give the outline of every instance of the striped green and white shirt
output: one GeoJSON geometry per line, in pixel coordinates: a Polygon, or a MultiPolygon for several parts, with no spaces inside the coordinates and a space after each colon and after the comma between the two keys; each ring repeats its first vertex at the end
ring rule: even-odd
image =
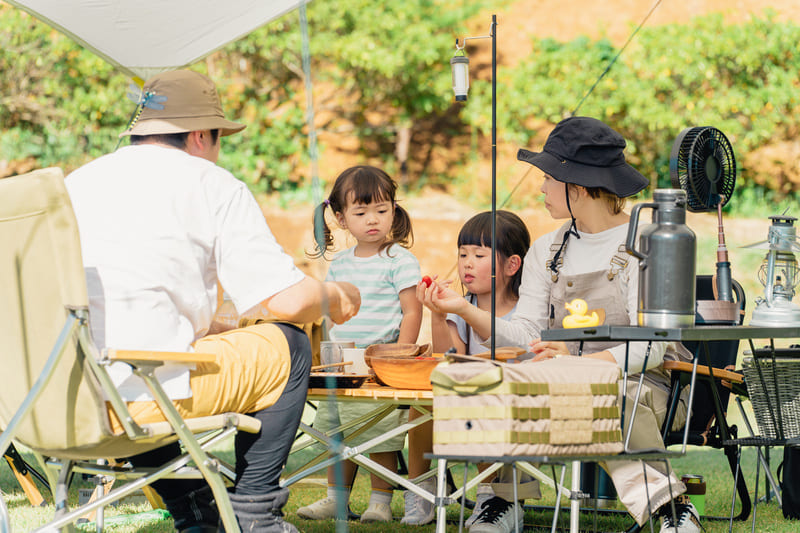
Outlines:
{"type": "Polygon", "coordinates": [[[358,314],[345,323],[332,326],[330,333],[331,339],[340,341],[353,340],[357,347],[364,348],[372,344],[396,342],[399,335],[400,324],[403,317],[399,296],[401,290],[415,286],[421,278],[419,262],[411,252],[399,245],[393,245],[380,253],[366,258],[354,256],[354,247],[337,254],[331,262],[326,280],[350,282],[358,288],[361,294],[361,305],[358,314]]]}

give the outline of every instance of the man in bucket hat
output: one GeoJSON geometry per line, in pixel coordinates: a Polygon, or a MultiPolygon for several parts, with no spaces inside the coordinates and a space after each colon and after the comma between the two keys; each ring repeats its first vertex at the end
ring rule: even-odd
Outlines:
{"type": "MultiPolygon", "coordinates": [[[[562,327],[562,321],[568,313],[565,304],[579,298],[585,300],[590,310],[603,310],[604,325],[637,325],[639,267],[637,261],[625,252],[629,218],[623,210],[626,198],[643,190],[650,182],[626,162],[624,154],[625,140],[621,135],[599,120],[589,117],[570,117],[558,123],[548,137],[541,152],[520,149],[517,158],[544,171],[543,193],[545,206],[553,217],[568,220],[561,228],[537,239],[525,257],[519,301],[512,320],[495,322],[495,345],[524,347],[535,353],[534,362],[569,354],[578,354],[578,343],[544,342],[540,340],[542,330],[562,327]]],[[[581,353],[583,357],[600,359],[627,369],[630,374],[641,372],[647,360],[647,369],[630,439],[631,449],[664,448],[660,430],[666,411],[669,380],[660,363],[666,359],[692,359],[683,346],[670,343],[631,343],[629,351],[624,344],[584,342],[581,353]]],[[[662,463],[645,463],[630,461],[609,461],[606,465],[621,501],[640,525],[651,517],[662,518],[661,532],[700,533],[699,518],[696,510],[684,495],[685,487],[662,463]]],[[[521,507],[509,501],[508,495],[514,493],[501,483],[494,488],[498,495],[486,502],[470,528],[470,533],[509,533],[522,524],[521,507]]],[[[457,292],[433,284],[425,293],[424,303],[438,313],[455,313],[463,317],[477,335],[487,339],[491,332],[491,315],[471,305],[457,292]]],[[[631,378],[626,392],[629,407],[635,402],[638,379],[631,378]]],[[[685,420],[686,404],[684,399],[677,408],[675,423],[679,428],[685,420]]]]}
{"type": "MultiPolygon", "coordinates": [[[[215,364],[165,366],[157,376],[184,418],[228,412],[243,412],[261,420],[260,434],[242,434],[236,436],[236,484],[229,495],[239,524],[244,531],[274,532],[297,531],[282,519],[280,510],[288,499],[288,490],[279,488],[279,479],[304,408],[310,362],[310,346],[305,332],[287,323],[262,323],[207,336],[218,324],[212,324],[217,298],[217,283],[223,287],[240,313],[261,304],[279,319],[300,323],[313,321],[325,313],[338,324],[355,315],[361,302],[357,289],[349,284],[320,282],[304,275],[276,242],[257,203],[244,184],[217,164],[221,137],[241,131],[245,126],[225,119],[213,81],[197,72],[185,70],[158,74],[143,85],[141,116],[120,136],[130,136],[131,143],[76,170],[65,179],[79,226],[95,341],[100,349],[107,347],[215,353],[215,364]]],[[[163,480],[153,483],[173,517],[176,530],[197,533],[218,530],[218,516],[209,487],[203,480],[163,480]]],[[[109,372],[138,422],[150,422],[162,417],[142,382],[124,365],[113,365],[109,372]]],[[[159,465],[178,452],[177,444],[130,459],[136,465],[159,465]]]]}

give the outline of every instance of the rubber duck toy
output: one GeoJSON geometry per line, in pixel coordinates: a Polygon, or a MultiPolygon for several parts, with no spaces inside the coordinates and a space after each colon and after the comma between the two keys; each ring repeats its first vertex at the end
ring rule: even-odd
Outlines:
{"type": "Polygon", "coordinates": [[[562,322],[563,328],[569,328],[592,327],[599,325],[600,320],[596,312],[592,311],[591,315],[587,316],[588,306],[584,299],[575,299],[568,303],[565,303],[565,307],[572,314],[565,316],[562,322]]]}

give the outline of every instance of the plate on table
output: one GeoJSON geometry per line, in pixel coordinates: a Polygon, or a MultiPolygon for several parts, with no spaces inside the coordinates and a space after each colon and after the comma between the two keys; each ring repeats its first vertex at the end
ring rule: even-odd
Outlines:
{"type": "Polygon", "coordinates": [[[310,375],[309,388],[358,388],[372,375],[366,374],[350,374],[335,372],[312,372],[310,375]]]}

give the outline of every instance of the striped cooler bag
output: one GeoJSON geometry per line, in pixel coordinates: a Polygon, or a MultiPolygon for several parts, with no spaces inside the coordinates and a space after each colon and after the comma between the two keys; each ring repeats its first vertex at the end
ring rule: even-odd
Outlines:
{"type": "Polygon", "coordinates": [[[536,456],[611,455],[623,451],[618,402],[620,370],[615,364],[590,358],[563,356],[558,358],[536,363],[507,364],[494,361],[441,363],[432,373],[434,426],[433,450],[436,455],[471,456],[536,456]]]}

